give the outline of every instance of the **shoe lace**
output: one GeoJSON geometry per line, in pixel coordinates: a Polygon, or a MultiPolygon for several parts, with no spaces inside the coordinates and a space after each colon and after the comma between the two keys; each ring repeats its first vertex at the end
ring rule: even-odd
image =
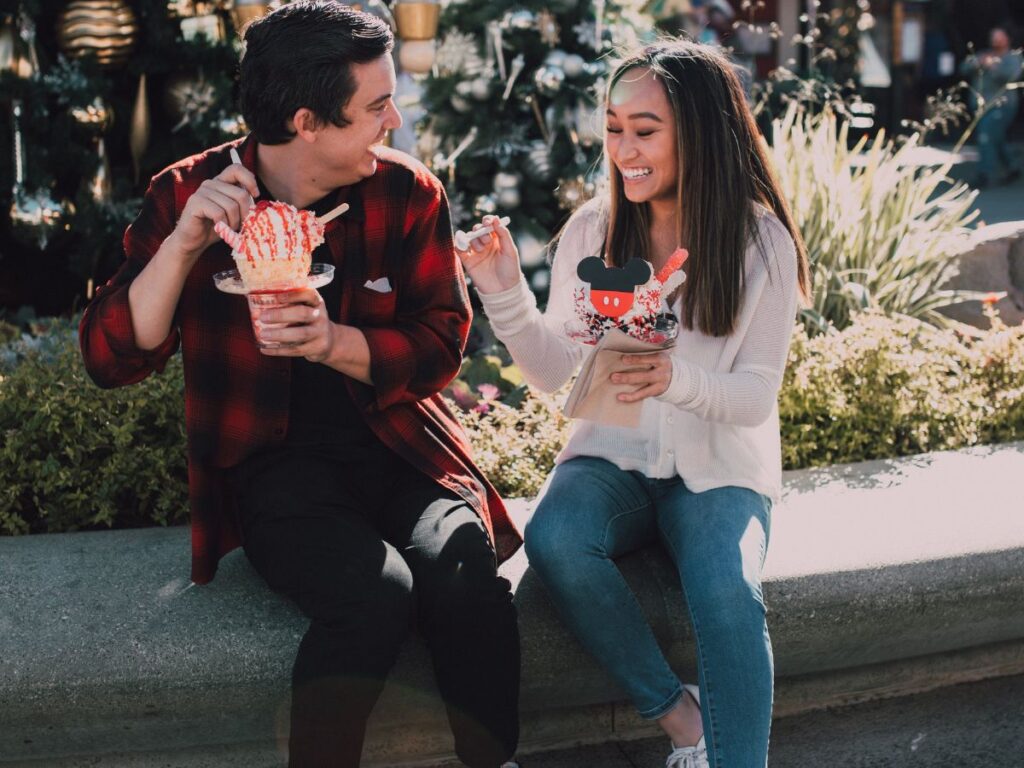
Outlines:
{"type": "Polygon", "coordinates": [[[666,764],[666,768],[706,768],[707,764],[706,748],[700,747],[685,747],[683,748],[675,748],[670,755],[666,764]]]}

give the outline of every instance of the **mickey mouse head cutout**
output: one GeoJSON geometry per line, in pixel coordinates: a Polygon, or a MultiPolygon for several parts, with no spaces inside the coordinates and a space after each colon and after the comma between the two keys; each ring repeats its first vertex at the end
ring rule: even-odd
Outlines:
{"type": "Polygon", "coordinates": [[[631,258],[623,268],[607,266],[601,257],[591,256],[582,260],[577,268],[577,275],[581,280],[590,284],[590,298],[591,304],[597,313],[605,317],[619,318],[633,307],[636,287],[643,285],[651,279],[652,269],[649,263],[639,258],[631,258]]]}

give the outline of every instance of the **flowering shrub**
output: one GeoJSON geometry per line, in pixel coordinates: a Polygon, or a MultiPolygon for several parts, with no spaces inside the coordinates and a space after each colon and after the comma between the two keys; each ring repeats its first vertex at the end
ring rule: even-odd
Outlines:
{"type": "Polygon", "coordinates": [[[454,408],[471,441],[476,462],[502,495],[512,497],[535,496],[554,465],[554,459],[566,441],[570,421],[561,414],[561,405],[568,391],[552,395],[530,391],[524,394],[518,408],[499,401],[489,401],[487,410],[473,409],[467,412],[454,408]]]}
{"type": "MultiPolygon", "coordinates": [[[[56,322],[39,334],[0,347],[0,533],[11,534],[184,522],[187,516],[182,368],[177,355],[164,373],[131,387],[100,391],[88,380],[81,363],[72,326],[56,322]]],[[[964,332],[941,329],[907,317],[888,318],[879,312],[858,312],[848,329],[807,338],[802,328],[796,329],[779,400],[784,465],[790,469],[1024,439],[1024,327],[1006,327],[988,304],[992,330],[964,332]]],[[[470,437],[478,464],[504,496],[534,496],[541,487],[567,437],[570,422],[560,414],[565,391],[550,396],[525,390],[516,367],[505,364],[496,348],[468,359],[459,380],[449,390],[451,405],[470,437]]]]}
{"type": "Polygon", "coordinates": [[[897,456],[1024,438],[1024,327],[1006,327],[989,308],[994,328],[967,336],[957,330],[943,330],[907,317],[888,318],[877,312],[858,313],[845,332],[819,335],[810,340],[801,332],[795,333],[779,400],[784,466],[790,469],[897,456]]]}

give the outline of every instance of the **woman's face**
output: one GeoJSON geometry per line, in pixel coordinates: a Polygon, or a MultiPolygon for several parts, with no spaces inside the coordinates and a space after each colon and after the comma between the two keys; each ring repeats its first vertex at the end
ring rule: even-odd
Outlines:
{"type": "Polygon", "coordinates": [[[663,87],[649,69],[635,68],[625,73],[611,90],[607,106],[605,146],[607,157],[621,175],[625,198],[634,203],[668,200],[675,201],[678,166],[675,119],[663,87]]]}

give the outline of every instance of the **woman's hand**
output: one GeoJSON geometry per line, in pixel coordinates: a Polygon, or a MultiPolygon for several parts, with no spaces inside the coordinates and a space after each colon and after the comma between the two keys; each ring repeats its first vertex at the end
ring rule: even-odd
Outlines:
{"type": "Polygon", "coordinates": [[[496,293],[515,287],[521,279],[521,272],[518,251],[508,229],[501,224],[497,216],[485,216],[480,224],[475,225],[473,232],[484,226],[492,226],[494,231],[487,235],[483,235],[471,241],[468,250],[457,252],[465,270],[479,292],[483,294],[496,293]]]}
{"type": "Polygon", "coordinates": [[[626,403],[636,402],[649,397],[656,397],[664,393],[671,382],[673,369],[671,359],[668,352],[662,352],[634,355],[627,354],[622,356],[622,361],[625,366],[634,370],[613,372],[610,377],[611,383],[633,385],[637,387],[633,392],[618,394],[618,401],[626,403]]]}

